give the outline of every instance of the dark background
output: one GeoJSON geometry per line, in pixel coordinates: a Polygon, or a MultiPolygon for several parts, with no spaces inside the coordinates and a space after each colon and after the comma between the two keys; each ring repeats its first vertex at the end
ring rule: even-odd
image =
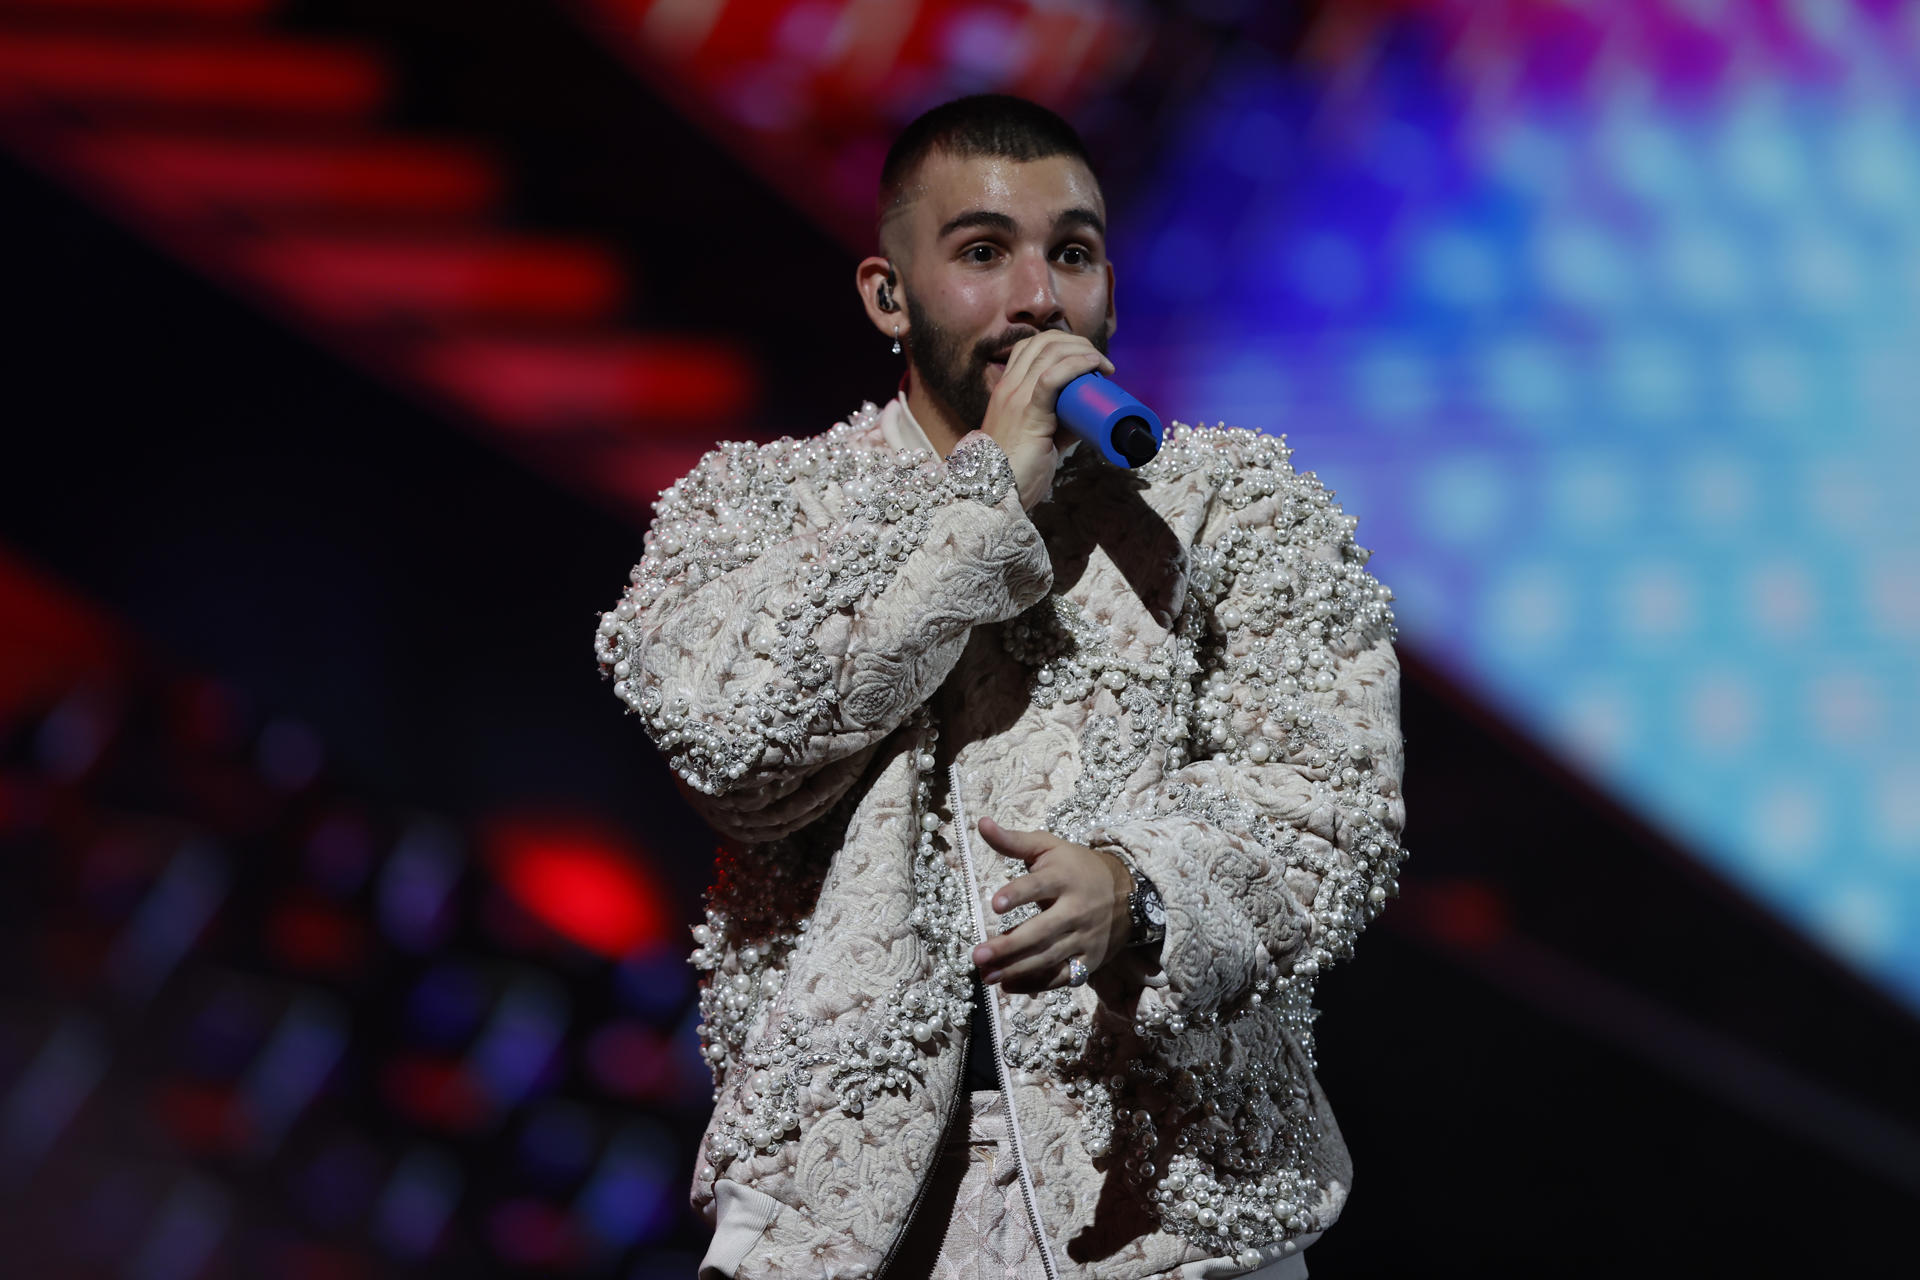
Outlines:
{"type": "MultiPolygon", "coordinates": [[[[5,709],[0,824],[8,959],[0,1059],[6,1252],[35,1275],[690,1274],[705,1239],[683,1202],[707,1089],[686,1049],[694,991],[679,957],[710,869],[711,844],[593,668],[587,636],[638,555],[644,505],[581,482],[545,440],[493,435],[353,341],[329,341],[149,234],[50,163],[44,118],[0,162],[5,232],[7,422],[0,474],[0,543],[14,572],[58,601],[16,587],[6,617],[25,645],[63,643],[55,618],[86,617],[86,636],[5,709]],[[597,954],[501,885],[500,822],[530,814],[556,831],[584,821],[636,864],[667,915],[626,959],[597,954]],[[111,987],[102,961],[192,831],[221,849],[227,889],[187,960],[146,1000],[111,987]],[[242,1139],[232,1123],[278,1013],[311,995],[346,1029],[340,1060],[276,1146],[242,1139]],[[316,829],[351,812],[375,866],[426,821],[464,851],[458,885],[425,935],[389,927],[390,876],[316,871],[316,829]],[[446,1074],[509,989],[566,1009],[523,1095],[466,1102],[446,1074]],[[35,1145],[27,1079],[66,1027],[100,1077],[65,1127],[35,1145]],[[644,1040],[665,1064],[622,1090],[585,1064],[608,1026],[644,1040]],[[625,1212],[595,1210],[580,1190],[623,1139],[656,1153],[631,1159],[625,1212]],[[418,993],[456,969],[485,993],[472,1010],[418,993]],[[456,1188],[419,1243],[405,1226],[451,1167],[456,1188]],[[284,942],[311,906],[318,944],[284,942]]],[[[1889,1273],[1900,1266],[1920,1186],[1912,1081],[1920,1078],[1920,1032],[1910,1017],[1539,751],[1407,649],[1409,860],[1403,897],[1321,987],[1320,1062],[1359,1172],[1347,1214],[1310,1255],[1315,1276],[1889,1273]]],[[[289,26],[376,39],[409,71],[393,120],[483,136],[515,165],[504,223],[600,235],[639,264],[633,324],[723,335],[752,360],[762,392],[732,435],[805,430],[891,392],[894,369],[848,289],[854,258],[560,14],[533,7],[340,3],[292,5],[289,26]]]]}

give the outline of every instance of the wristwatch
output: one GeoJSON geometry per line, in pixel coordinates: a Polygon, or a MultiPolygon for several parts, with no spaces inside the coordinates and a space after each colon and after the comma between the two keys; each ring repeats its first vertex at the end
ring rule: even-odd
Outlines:
{"type": "Polygon", "coordinates": [[[1127,899],[1131,920],[1130,946],[1145,946],[1159,944],[1165,936],[1165,912],[1161,898],[1152,881],[1137,869],[1130,869],[1135,886],[1127,899]]]}

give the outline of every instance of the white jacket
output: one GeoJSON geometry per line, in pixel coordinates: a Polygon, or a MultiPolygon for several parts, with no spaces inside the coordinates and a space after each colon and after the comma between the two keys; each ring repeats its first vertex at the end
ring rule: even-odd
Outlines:
{"type": "Polygon", "coordinates": [[[692,1196],[718,1232],[705,1275],[876,1277],[906,1228],[964,1083],[974,942],[1035,910],[994,917],[989,896],[1022,868],[971,837],[978,816],[1115,850],[1156,882],[1168,914],[1158,973],[1123,959],[1082,987],[1021,996],[993,988],[995,1051],[1011,1104],[1018,1169],[1050,1271],[1113,1280],[1236,1275],[1288,1255],[1337,1217],[1350,1185],[1349,1157],[1313,1072],[1312,985],[1394,892],[1404,814],[1391,595],[1368,574],[1348,518],[1277,437],[1175,425],[1158,459],[1129,474],[1080,449],[1063,463],[1050,500],[1023,512],[1004,453],[981,432],[938,459],[899,399],[808,440],[722,446],[663,496],[630,586],[596,631],[596,655],[715,827],[730,839],[694,950],[716,1095],[692,1196]]]}

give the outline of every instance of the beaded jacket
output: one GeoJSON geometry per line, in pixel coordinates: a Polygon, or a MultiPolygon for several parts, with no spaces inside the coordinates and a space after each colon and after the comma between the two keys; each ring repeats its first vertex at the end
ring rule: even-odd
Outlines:
{"type": "Polygon", "coordinates": [[[629,587],[597,624],[595,655],[708,820],[726,839],[694,950],[715,1105],[696,1166],[691,1199],[717,1233],[701,1275],[878,1278],[914,1211],[965,1083],[975,917],[1007,929],[1038,910],[991,911],[991,894],[1026,867],[967,837],[979,815],[1117,852],[1157,885],[1167,917],[1159,954],[1110,961],[1084,986],[1021,996],[993,986],[998,1060],[1023,1139],[1032,1215],[1060,1270],[1103,1280],[1237,1275],[1282,1257],[1335,1220],[1351,1186],[1350,1159],[1314,1070],[1312,986],[1395,892],[1404,812],[1392,595],[1370,575],[1353,524],[1312,472],[1295,471],[1284,439],[1245,430],[1174,425],[1158,458],[1128,473],[1079,448],[1063,459],[1049,499],[1023,511],[1005,453],[980,431],[940,459],[898,398],[809,439],[721,446],[662,496],[629,587]]]}

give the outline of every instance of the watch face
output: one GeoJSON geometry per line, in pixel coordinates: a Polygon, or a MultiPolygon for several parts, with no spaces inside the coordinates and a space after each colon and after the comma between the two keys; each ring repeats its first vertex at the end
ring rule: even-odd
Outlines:
{"type": "Polygon", "coordinates": [[[1164,925],[1165,917],[1163,905],[1157,893],[1151,891],[1142,894],[1142,914],[1149,925],[1156,927],[1164,925]]]}

